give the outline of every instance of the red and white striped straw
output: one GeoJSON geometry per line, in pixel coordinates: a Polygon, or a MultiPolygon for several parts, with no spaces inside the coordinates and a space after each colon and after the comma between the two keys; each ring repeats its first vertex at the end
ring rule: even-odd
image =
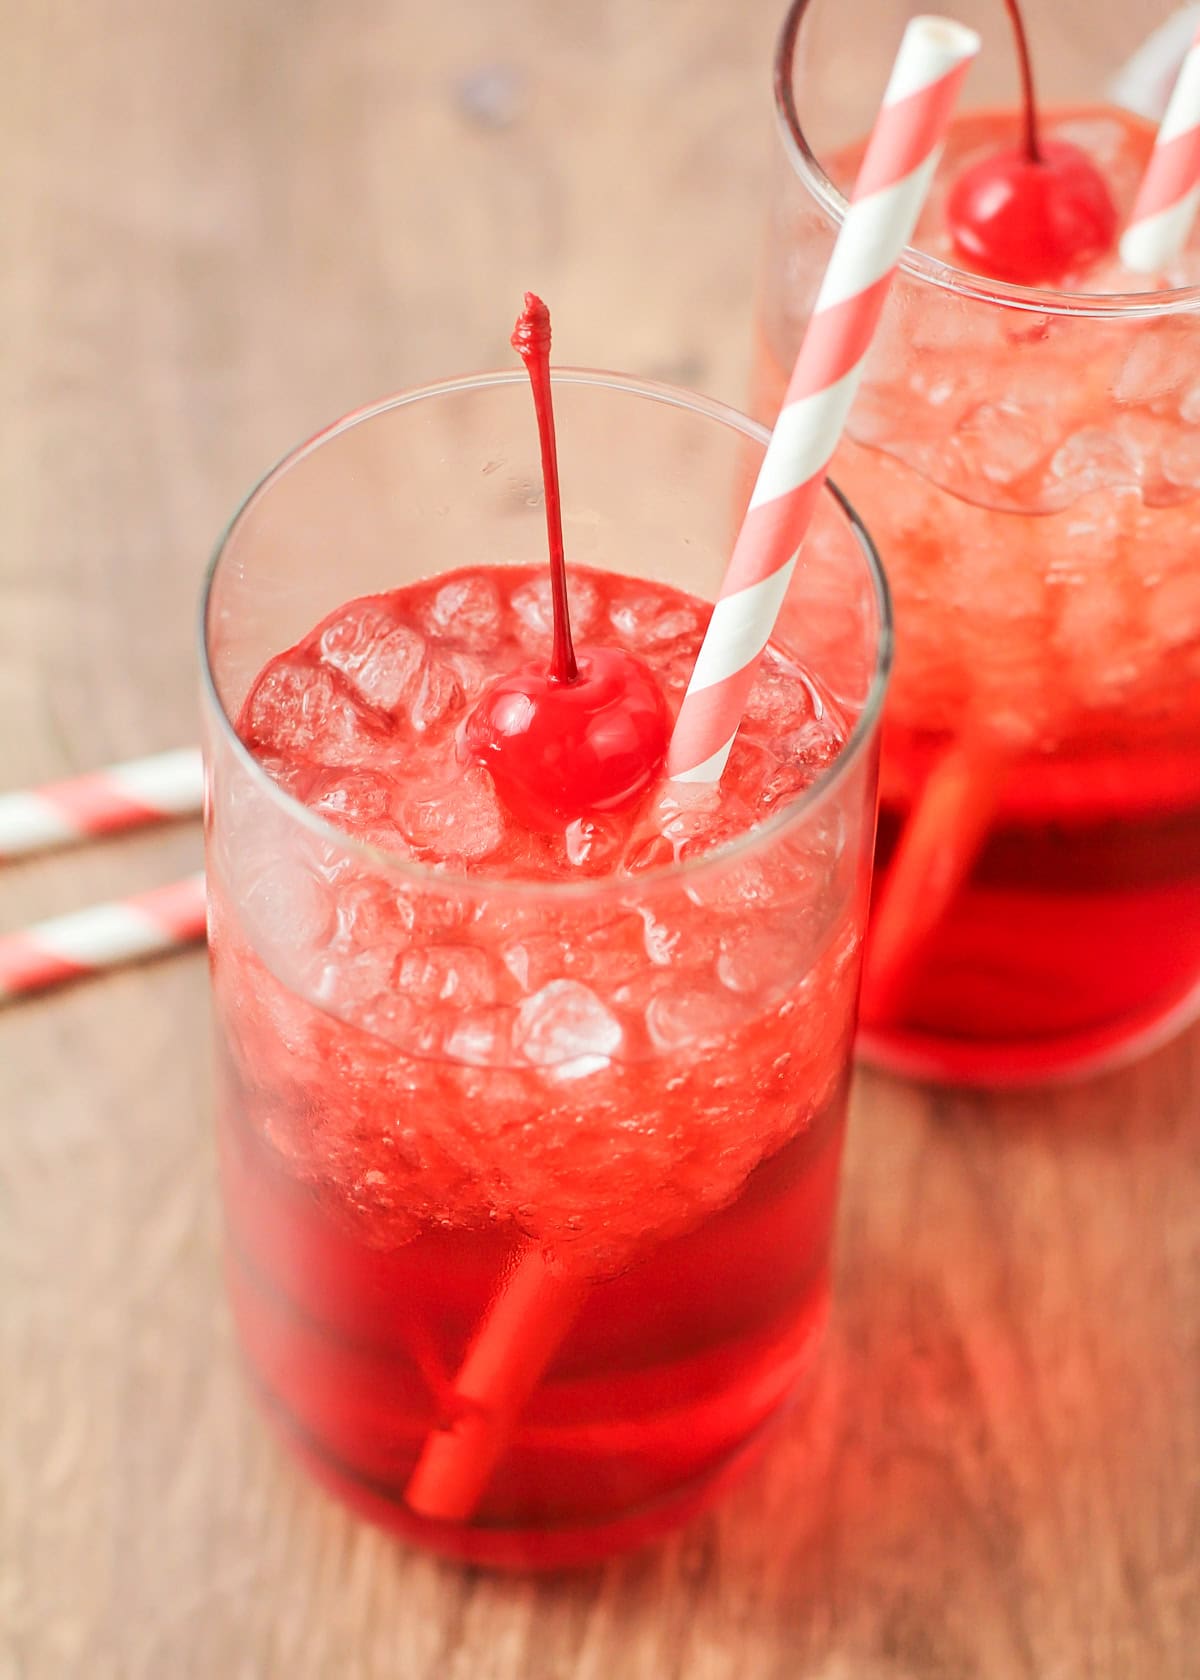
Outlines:
{"type": "Polygon", "coordinates": [[[771,634],[832,457],[854,399],[895,266],[910,239],[933,178],[955,98],[980,42],[976,32],[948,19],[922,15],[908,25],[797,360],[672,737],[666,768],[672,782],[711,783],[719,781],[733,744],[761,655],[771,634]]]}
{"type": "Polygon", "coordinates": [[[35,789],[0,795],[0,859],[10,859],[38,849],[198,812],[203,804],[203,765],[198,748],[188,748],[118,764],[103,770],[49,783],[35,789]]]}
{"type": "Polygon", "coordinates": [[[120,900],[96,906],[37,924],[23,931],[0,937],[0,1006],[32,992],[202,939],[205,933],[205,886],[202,872],[182,880],[120,900]]]}
{"type": "Polygon", "coordinates": [[[1120,242],[1120,257],[1126,267],[1140,273],[1155,273],[1180,254],[1188,241],[1200,203],[1200,32],[1198,28],[1180,68],[1126,230],[1120,242]]]}

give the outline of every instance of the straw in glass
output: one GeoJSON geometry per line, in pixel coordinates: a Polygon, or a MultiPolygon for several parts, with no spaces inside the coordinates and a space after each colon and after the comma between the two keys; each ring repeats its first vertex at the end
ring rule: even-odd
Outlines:
{"type": "Polygon", "coordinates": [[[1126,267],[1141,273],[1157,273],[1182,252],[1189,238],[1200,204],[1200,31],[1199,27],[1179,69],[1128,224],[1120,243],[1120,257],[1126,267]]]}
{"type": "MultiPolygon", "coordinates": [[[[718,782],[729,753],[759,658],[770,634],[849,409],[895,265],[909,240],[932,179],[954,99],[980,41],[973,31],[949,20],[919,16],[908,26],[796,367],[672,738],[666,771],[676,781],[718,782]]],[[[428,1438],[407,1491],[409,1504],[427,1518],[469,1520],[530,1396],[561,1345],[586,1291],[579,1279],[550,1270],[546,1254],[533,1245],[524,1250],[477,1330],[454,1385],[461,1412],[428,1438]]]]}
{"type": "Polygon", "coordinates": [[[1004,785],[1009,755],[976,739],[960,742],[947,750],[931,772],[904,827],[890,868],[876,887],[863,979],[860,1016],[869,1027],[886,1027],[900,1015],[908,987],[927,952],[930,943],[969,876],[990,829],[1004,785]]]}

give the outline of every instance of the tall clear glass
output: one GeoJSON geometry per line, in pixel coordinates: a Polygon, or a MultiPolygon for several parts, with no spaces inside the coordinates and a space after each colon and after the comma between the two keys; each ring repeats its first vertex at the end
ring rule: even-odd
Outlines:
{"type": "MultiPolygon", "coordinates": [[[[915,249],[905,255],[834,473],[870,523],[897,602],[898,659],[884,731],[875,941],[868,962],[863,1043],[873,1057],[910,1072],[990,1083],[1069,1075],[1118,1061],[1179,1029],[1200,1004],[1200,286],[1105,295],[1027,288],[987,280],[915,249]]],[[[858,140],[869,131],[900,30],[896,7],[871,0],[795,0],[784,22],[774,71],[779,135],[759,321],[753,408],[771,420],[844,210],[858,140]]],[[[1149,145],[1150,126],[1101,109],[1122,66],[1175,0],[1105,10],[1105,30],[1078,27],[1086,7],[1027,7],[1044,118],[1098,156],[1116,180],[1149,145]]],[[[1017,131],[1017,77],[1000,0],[959,0],[947,8],[986,37],[930,203],[936,219],[943,184],[970,148],[1012,143],[1017,131]]],[[[1189,256],[1177,277],[1200,279],[1200,264],[1189,256]]]]}
{"type": "MultiPolygon", "coordinates": [[[[851,733],[831,768],[730,845],[692,861],[572,884],[442,874],[359,843],[289,797],[240,742],[233,723],[259,669],[343,601],[479,561],[532,563],[545,553],[538,452],[525,378],[519,371],[421,389],[346,419],[285,459],[238,512],[213,561],[203,618],[211,945],[217,1025],[218,1124],[231,1300],[252,1382],[282,1434],[314,1472],[353,1505],[411,1538],[477,1563],[544,1566],[578,1562],[639,1542],[696,1510],[734,1472],[810,1372],[829,1304],[829,1261],[875,818],[877,729],[891,644],[886,591],[869,540],[841,497],[827,493],[777,632],[845,713],[851,733]],[[438,1503],[415,1493],[431,1452],[442,1467],[438,1503]],[[447,1497],[446,1456],[457,1457],[454,1498],[447,1497]]],[[[557,371],[554,381],[569,559],[675,583],[711,599],[767,434],[732,411],[694,396],[609,375],[557,371]]]]}

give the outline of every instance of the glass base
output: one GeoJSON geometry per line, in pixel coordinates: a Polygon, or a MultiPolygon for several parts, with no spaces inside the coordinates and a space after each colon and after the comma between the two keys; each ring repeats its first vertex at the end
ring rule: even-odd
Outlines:
{"type": "Polygon", "coordinates": [[[590,1524],[501,1528],[439,1522],[416,1516],[398,1499],[394,1490],[339,1462],[297,1424],[281,1404],[255,1381],[252,1390],[274,1429],[314,1479],[358,1515],[402,1539],[461,1563],[502,1571],[544,1573],[585,1567],[651,1544],[704,1512],[755,1465],[782,1421],[812,1390],[811,1372],[763,1424],[719,1464],[662,1499],[620,1517],[590,1524]]]}
{"type": "Polygon", "coordinates": [[[1200,981],[1169,1007],[1112,1027],[1039,1041],[969,1041],[910,1031],[861,1028],[856,1043],[856,1058],[867,1066],[903,1078],[947,1085],[984,1089],[1024,1089],[1077,1082],[1130,1064],[1171,1041],[1200,1018],[1200,981]]]}

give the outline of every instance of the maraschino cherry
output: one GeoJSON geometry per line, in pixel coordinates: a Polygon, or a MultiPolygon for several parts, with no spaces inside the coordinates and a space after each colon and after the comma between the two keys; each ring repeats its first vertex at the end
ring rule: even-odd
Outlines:
{"type": "Polygon", "coordinates": [[[988,156],[965,171],[951,187],[945,217],[957,250],[974,268],[994,278],[1027,285],[1052,283],[1103,254],[1114,242],[1118,216],[1106,182],[1088,154],[1070,143],[1040,138],[1030,53],[1018,0],[1004,0],[1013,25],[1021,76],[1024,123],[1023,143],[988,156]]]}
{"type": "Polygon", "coordinates": [[[665,758],[671,720],[661,689],[649,668],[634,655],[614,647],[574,649],[570,627],[556,449],[549,370],[550,320],[546,304],[528,292],[511,341],[527,366],[532,386],[540,438],[553,605],[553,640],[549,666],[526,664],[495,680],[466,722],[467,749],[489,769],[501,798],[514,815],[533,828],[558,829],[578,818],[622,810],[634,804],[656,780],[665,758]]]}

